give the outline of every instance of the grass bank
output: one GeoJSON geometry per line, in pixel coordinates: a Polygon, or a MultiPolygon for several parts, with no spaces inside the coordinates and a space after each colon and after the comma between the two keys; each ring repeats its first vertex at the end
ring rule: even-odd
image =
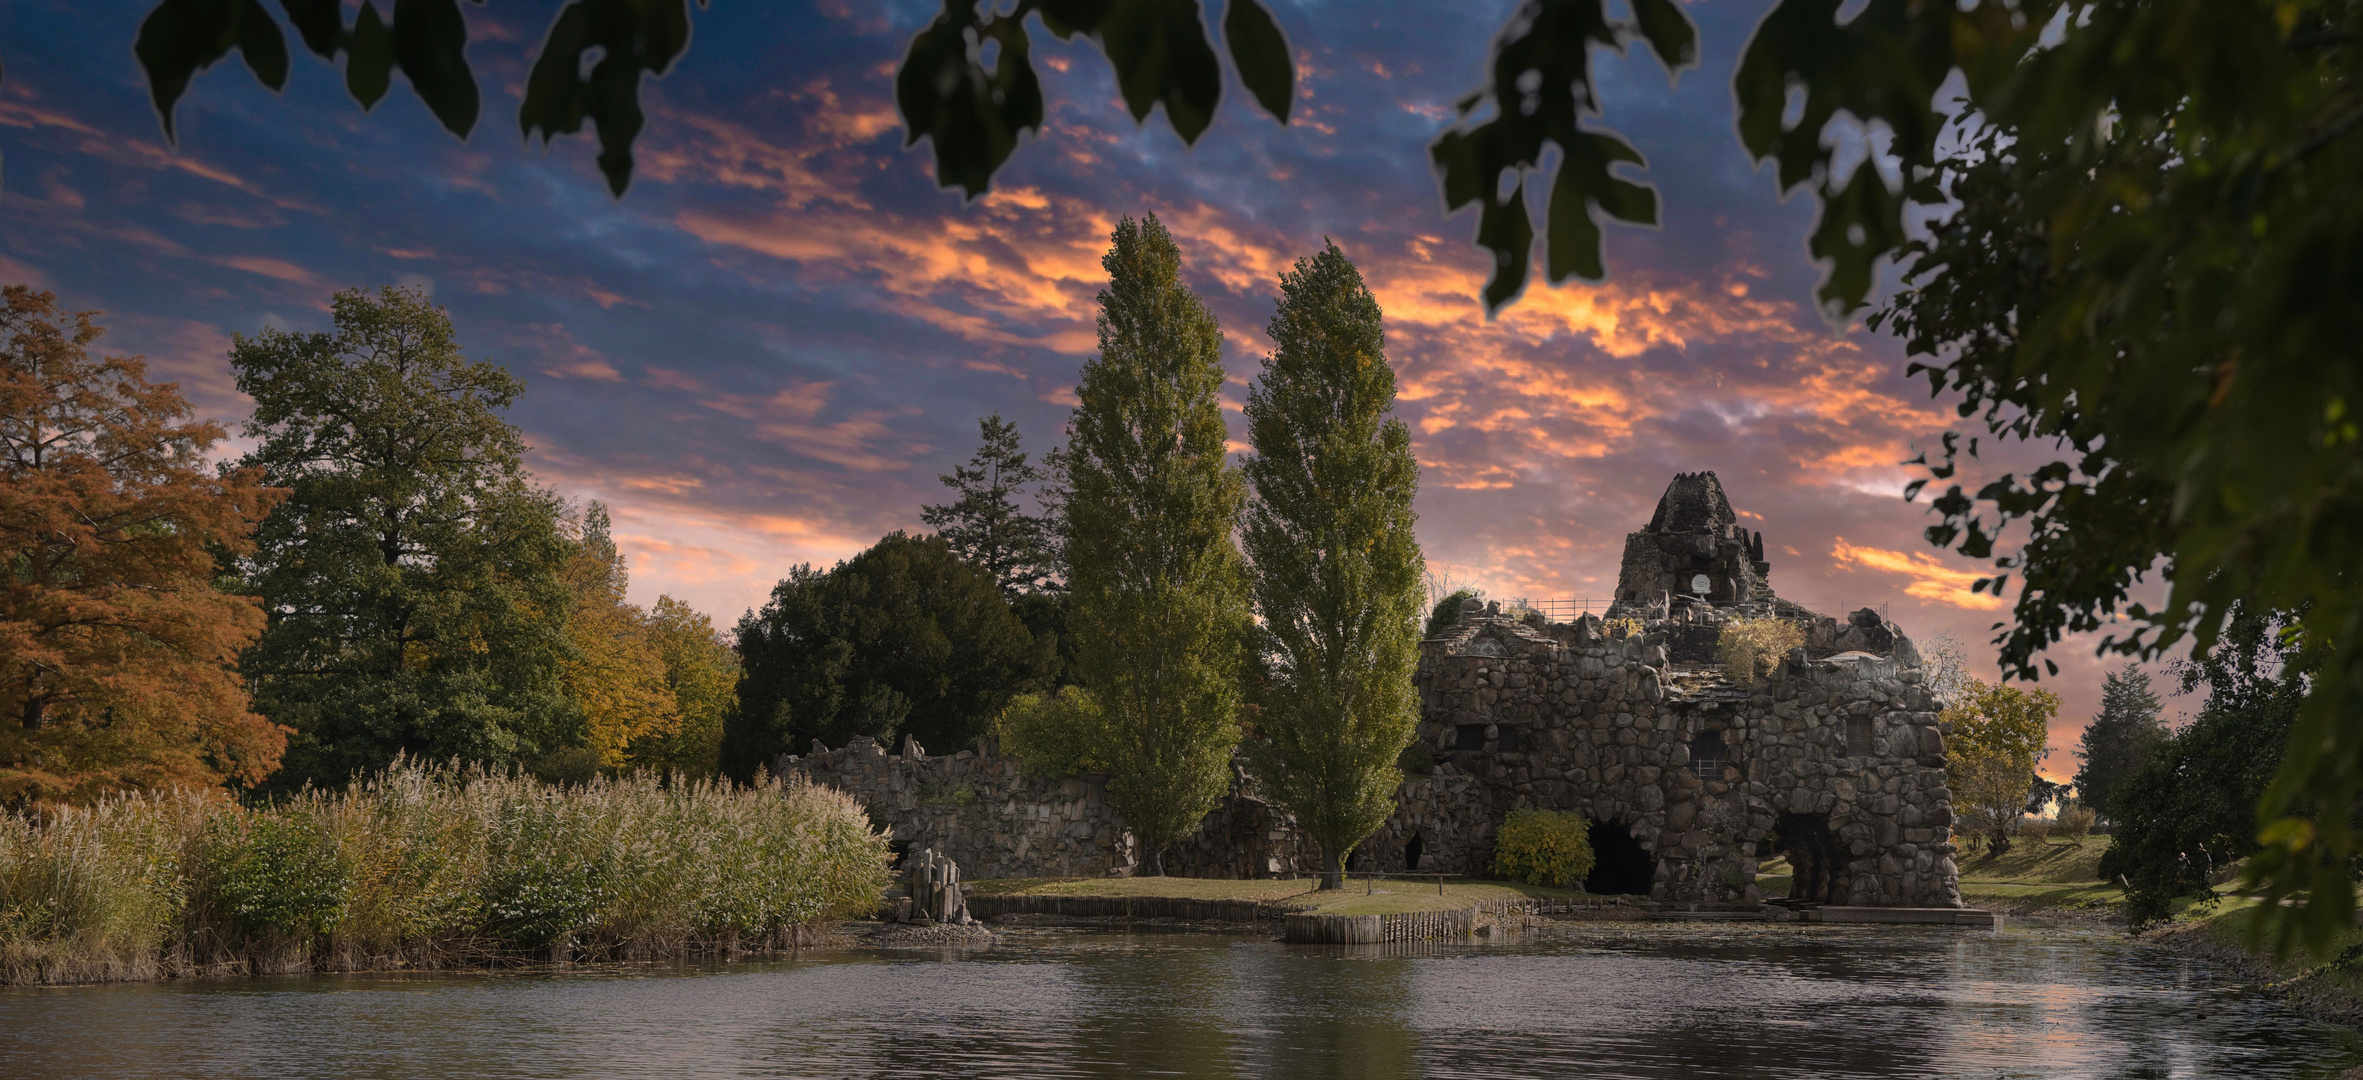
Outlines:
{"type": "Polygon", "coordinates": [[[793,928],[875,909],[886,881],[887,844],[852,800],[829,789],[769,784],[750,788],[703,782],[668,785],[644,776],[559,788],[523,777],[402,765],[374,781],[251,809],[196,791],[127,796],[38,818],[0,817],[0,983],[54,983],[157,978],[193,974],[467,967],[537,959],[655,958],[782,943],[793,928]]]}
{"type": "Polygon", "coordinates": [[[2363,927],[2350,928],[2334,939],[2328,961],[2303,952],[2278,961],[2266,951],[2251,950],[2244,937],[2259,906],[2251,898],[2226,896],[2218,901],[2214,910],[2205,916],[2181,915],[2166,925],[2146,932],[2143,936],[2174,951],[2223,963],[2259,983],[2264,992],[2283,999],[2298,1010],[2314,1018],[2353,1027],[2363,1027],[2363,927]]]}
{"type": "Polygon", "coordinates": [[[1354,915],[1466,908],[1477,902],[1527,898],[1570,899],[1585,896],[1579,892],[1497,881],[1459,880],[1443,882],[1413,880],[1351,881],[1345,889],[1321,893],[1316,878],[1231,880],[1166,877],[1132,877],[1124,878],[1047,878],[982,880],[965,884],[971,895],[1042,895],[1119,898],[1163,897],[1202,900],[1254,900],[1284,912],[1354,915]]]}
{"type": "MultiPolygon", "coordinates": [[[[2053,839],[2019,838],[2007,853],[1966,855],[1959,859],[1959,885],[1965,904],[2020,915],[2077,915],[2115,917],[2122,913],[2123,889],[2101,879],[2096,865],[2111,841],[2105,836],[2053,839]]],[[[1767,897],[1787,896],[1792,876],[1785,858],[1776,857],[1761,864],[1758,885],[1767,897]]]]}

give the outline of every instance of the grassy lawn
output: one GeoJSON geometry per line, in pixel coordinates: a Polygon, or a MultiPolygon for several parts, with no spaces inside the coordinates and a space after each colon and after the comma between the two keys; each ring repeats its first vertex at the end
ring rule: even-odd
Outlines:
{"type": "MultiPolygon", "coordinates": [[[[2072,839],[2046,840],[2019,838],[2008,852],[1998,856],[1983,852],[1959,858],[1960,888],[1964,902],[2019,911],[2101,909],[2115,907],[2124,901],[2121,888],[2100,879],[2096,864],[2111,842],[2107,836],[2095,836],[2072,839]]],[[[1793,874],[1784,857],[1760,863],[1758,885],[1768,898],[1787,895],[1793,874]]]]}
{"type": "Polygon", "coordinates": [[[965,883],[971,895],[1050,895],[1104,897],[1166,897],[1213,900],[1257,900],[1291,911],[1330,914],[1378,914],[1465,907],[1475,902],[1530,897],[1557,899],[1581,897],[1581,892],[1494,881],[1446,881],[1440,893],[1435,881],[1404,880],[1369,883],[1351,880],[1345,889],[1324,894],[1316,890],[1316,878],[1243,880],[1135,877],[1131,878],[1034,878],[983,880],[965,883]]]}

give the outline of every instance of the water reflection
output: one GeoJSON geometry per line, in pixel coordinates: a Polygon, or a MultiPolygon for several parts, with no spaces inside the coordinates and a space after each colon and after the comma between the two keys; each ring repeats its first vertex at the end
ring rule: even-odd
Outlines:
{"type": "Polygon", "coordinates": [[[1501,945],[1384,950],[1304,949],[1238,936],[1016,931],[992,949],[767,964],[442,978],[348,977],[0,991],[0,1076],[473,1078],[576,1077],[1050,1077],[1361,1078],[1572,1076],[1678,1080],[1759,1077],[2327,1078],[2363,1062],[2363,1041],[2236,992],[2221,971],[2098,932],[1992,933],[1910,928],[1572,926],[1501,945]]]}

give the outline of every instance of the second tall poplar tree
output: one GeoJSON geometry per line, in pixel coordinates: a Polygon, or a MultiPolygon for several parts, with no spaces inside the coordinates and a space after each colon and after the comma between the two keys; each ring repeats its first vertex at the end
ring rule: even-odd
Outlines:
{"type": "Polygon", "coordinates": [[[1244,532],[1269,669],[1261,694],[1262,775],[1323,850],[1323,887],[1339,887],[1346,854],[1387,819],[1401,775],[1396,762],[1412,736],[1418,715],[1414,684],[1425,561],[1412,531],[1418,470],[1404,423],[1390,416],[1397,386],[1385,356],[1381,311],[1352,263],[1330,244],[1281,277],[1282,295],[1268,331],[1275,347],[1245,405],[1253,453],[1244,464],[1253,489],[1244,532]]]}
{"type": "Polygon", "coordinates": [[[1099,353],[1083,367],[1061,466],[1065,480],[1066,539],[1078,674],[1104,711],[1103,747],[1110,768],[1109,795],[1160,874],[1164,847],[1191,833],[1226,791],[1231,753],[1237,742],[1238,662],[1249,619],[1243,570],[1232,536],[1244,497],[1242,478],[1225,460],[1228,437],[1218,395],[1224,380],[1219,326],[1209,309],[1180,282],[1180,255],[1169,234],[1153,216],[1120,222],[1103,263],[1111,279],[1099,296],[1099,353]]]}

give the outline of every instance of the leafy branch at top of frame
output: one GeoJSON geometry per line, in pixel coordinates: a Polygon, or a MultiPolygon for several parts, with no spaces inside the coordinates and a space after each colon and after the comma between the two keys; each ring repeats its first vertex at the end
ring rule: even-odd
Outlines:
{"type": "MultiPolygon", "coordinates": [[[[1176,133],[1192,146],[1210,125],[1221,95],[1221,66],[1202,22],[1198,0],[1021,0],[1006,13],[989,1],[981,14],[975,0],[944,0],[942,12],[915,36],[896,77],[896,100],[906,124],[906,146],[927,138],[933,143],[940,185],[961,188],[969,199],[982,195],[1016,148],[1020,131],[1039,131],[1044,116],[1043,99],[1031,57],[1026,21],[1035,15],[1061,41],[1081,35],[1095,42],[1108,59],[1129,112],[1141,124],[1161,104],[1176,133]]],[[[1286,38],[1260,0],[1227,0],[1223,39],[1240,78],[1264,109],[1286,124],[1294,91],[1294,68],[1286,38]]]]}
{"type": "MultiPolygon", "coordinates": [[[[586,120],[597,124],[601,146],[598,163],[614,194],[622,195],[632,171],[631,145],[645,122],[638,97],[642,75],[663,75],[688,46],[691,30],[687,0],[569,0],[554,19],[531,70],[519,114],[520,132],[528,138],[578,133],[586,120]]],[[[351,24],[345,21],[342,0],[280,0],[287,20],[311,53],[333,63],[342,55],[347,92],[367,111],[384,98],[398,69],[446,130],[465,140],[479,118],[480,92],[465,54],[469,35],[459,0],[393,0],[383,13],[375,0],[363,0],[351,24]]],[[[134,49],[168,140],[175,138],[174,110],[194,75],[236,51],[263,86],[282,91],[289,71],[289,52],[279,23],[259,0],[162,0],[141,23],[134,49]]]]}

